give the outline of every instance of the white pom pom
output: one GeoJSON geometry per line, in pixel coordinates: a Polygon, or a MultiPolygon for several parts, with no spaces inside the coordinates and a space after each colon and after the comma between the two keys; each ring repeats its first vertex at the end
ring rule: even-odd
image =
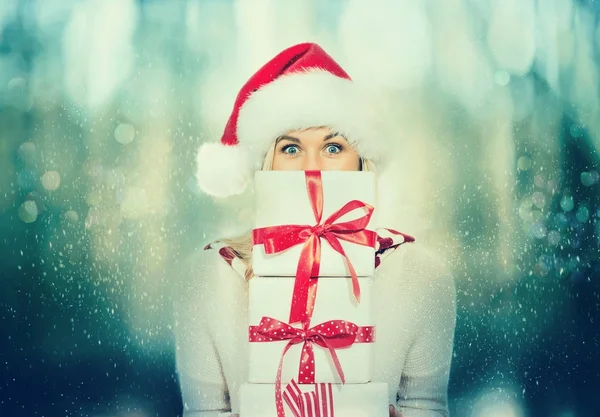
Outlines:
{"type": "Polygon", "coordinates": [[[245,189],[252,175],[252,166],[248,160],[247,151],[242,149],[239,145],[233,146],[226,146],[218,142],[203,144],[199,149],[197,156],[197,168],[196,177],[199,187],[206,193],[215,197],[226,197],[242,193],[245,189]]]}

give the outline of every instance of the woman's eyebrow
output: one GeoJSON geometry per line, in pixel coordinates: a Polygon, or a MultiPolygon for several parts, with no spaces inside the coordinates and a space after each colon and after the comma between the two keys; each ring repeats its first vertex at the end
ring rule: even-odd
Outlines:
{"type": "Polygon", "coordinates": [[[324,137],[324,141],[326,141],[338,136],[340,136],[339,132],[335,132],[330,134],[324,137]]]}
{"type": "MultiPolygon", "coordinates": [[[[277,138],[276,143],[277,144],[278,143],[282,140],[287,140],[296,143],[300,144],[302,142],[296,137],[295,137],[287,135],[282,135],[277,138]]],[[[340,136],[339,132],[336,132],[329,134],[324,137],[323,141],[326,141],[338,136],[340,136]]]]}
{"type": "Polygon", "coordinates": [[[300,144],[300,140],[298,138],[291,136],[285,135],[281,135],[283,136],[278,137],[276,141],[276,143],[278,143],[282,140],[287,140],[300,144]]]}

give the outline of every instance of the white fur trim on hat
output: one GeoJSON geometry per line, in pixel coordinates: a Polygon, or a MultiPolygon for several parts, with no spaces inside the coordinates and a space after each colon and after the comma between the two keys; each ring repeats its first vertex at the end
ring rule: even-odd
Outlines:
{"type": "Polygon", "coordinates": [[[262,87],[250,96],[240,110],[237,127],[237,136],[240,143],[250,151],[250,159],[255,168],[259,169],[262,164],[265,153],[276,138],[290,130],[322,126],[327,126],[343,135],[362,157],[381,163],[386,152],[380,117],[372,103],[353,81],[335,76],[325,70],[312,70],[307,72],[284,75],[262,87]]]}
{"type": "Polygon", "coordinates": [[[248,151],[243,147],[238,145],[234,146],[228,146],[224,145],[219,142],[204,143],[199,149],[197,156],[197,166],[196,177],[199,187],[206,193],[215,197],[226,197],[232,195],[239,194],[244,191],[253,174],[252,168],[248,157],[248,151]]]}

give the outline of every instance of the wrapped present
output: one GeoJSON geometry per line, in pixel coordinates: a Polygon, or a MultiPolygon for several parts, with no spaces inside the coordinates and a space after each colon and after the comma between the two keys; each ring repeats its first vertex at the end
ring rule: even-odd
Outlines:
{"type": "MultiPolygon", "coordinates": [[[[249,282],[249,304],[248,309],[249,331],[249,381],[255,383],[275,383],[279,376],[284,383],[296,377],[300,383],[335,382],[366,383],[372,378],[372,357],[375,332],[372,316],[371,292],[373,277],[359,278],[364,300],[358,305],[350,290],[351,278],[319,279],[318,296],[310,322],[290,325],[287,321],[289,303],[294,287],[294,279],[289,277],[254,277],[249,282]]],[[[318,281],[311,278],[311,282],[318,281]]]]}
{"type": "Polygon", "coordinates": [[[360,289],[357,276],[371,276],[374,271],[374,258],[377,235],[371,227],[375,201],[375,178],[373,172],[299,171],[258,171],[255,176],[255,197],[256,201],[255,228],[253,232],[253,242],[252,267],[256,276],[290,276],[296,279],[294,294],[288,321],[292,323],[304,321],[310,316],[312,307],[307,292],[310,277],[352,277],[352,293],[360,302],[360,289]]]}
{"type": "Polygon", "coordinates": [[[240,387],[240,417],[348,417],[385,417],[389,416],[388,384],[382,383],[348,384],[344,385],[332,384],[299,385],[292,380],[284,389],[278,399],[273,384],[245,384],[240,387]]]}

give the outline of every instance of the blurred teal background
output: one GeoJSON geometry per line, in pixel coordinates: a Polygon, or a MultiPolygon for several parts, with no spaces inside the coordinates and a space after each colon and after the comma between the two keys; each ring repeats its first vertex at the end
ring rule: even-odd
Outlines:
{"type": "Polygon", "coordinates": [[[213,238],[242,231],[248,227],[250,194],[226,201],[213,200],[199,193],[194,178],[196,148],[204,141],[218,140],[240,85],[263,63],[281,49],[300,41],[317,41],[346,68],[357,83],[367,84],[385,107],[395,165],[382,174],[382,183],[393,184],[381,212],[389,226],[414,235],[452,262],[458,289],[458,321],[449,395],[452,415],[461,417],[600,416],[600,364],[600,158],[600,3],[592,0],[413,0],[363,1],[185,0],[0,0],[0,340],[0,416],[173,416],[181,412],[174,357],[172,305],[178,278],[173,267],[213,238]]]}

